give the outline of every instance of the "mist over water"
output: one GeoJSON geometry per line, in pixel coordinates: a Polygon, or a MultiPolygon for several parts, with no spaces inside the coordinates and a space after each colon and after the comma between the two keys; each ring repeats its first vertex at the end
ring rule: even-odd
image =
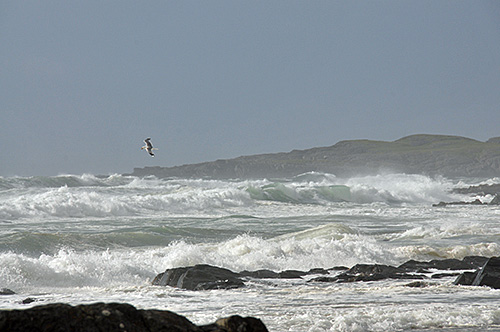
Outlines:
{"type": "Polygon", "coordinates": [[[306,173],[290,179],[233,180],[140,178],[127,176],[64,175],[53,177],[0,177],[0,287],[10,288],[19,294],[0,298],[0,308],[26,307],[19,302],[24,298],[32,297],[38,300],[34,305],[62,301],[75,304],[102,301],[123,301],[145,308],[156,308],[177,311],[195,322],[205,323],[229,313],[254,315],[262,319],[274,331],[313,331],[390,330],[417,328],[497,326],[500,320],[498,292],[494,290],[472,290],[450,285],[454,278],[442,280],[429,289],[409,290],[396,282],[318,285],[299,281],[249,281],[246,289],[229,291],[189,292],[167,287],[150,286],[151,280],[164,269],[204,263],[227,268],[234,271],[266,269],[277,271],[289,269],[304,270],[369,263],[398,265],[410,259],[425,260],[445,258],[462,258],[469,255],[500,256],[500,208],[493,206],[477,206],[431,207],[439,201],[470,201],[478,199],[488,203],[493,197],[457,194],[451,190],[481,183],[498,183],[497,179],[452,179],[405,174],[391,174],[346,178],[324,173],[306,173]],[[465,303],[460,309],[450,303],[465,303]]]}

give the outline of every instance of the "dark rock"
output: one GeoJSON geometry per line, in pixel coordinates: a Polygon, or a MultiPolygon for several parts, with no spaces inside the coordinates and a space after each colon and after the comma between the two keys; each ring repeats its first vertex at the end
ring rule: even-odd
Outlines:
{"type": "Polygon", "coordinates": [[[263,279],[270,279],[279,278],[279,274],[273,271],[272,271],[264,269],[263,270],[251,271],[247,271],[247,270],[240,272],[240,275],[244,277],[258,278],[263,279]]]}
{"type": "Polygon", "coordinates": [[[300,278],[305,275],[312,273],[302,271],[292,270],[286,270],[278,273],[273,271],[268,270],[246,271],[246,270],[239,273],[239,275],[243,277],[247,277],[265,279],[293,279],[300,278]]]}
{"type": "Polygon", "coordinates": [[[349,270],[349,268],[344,266],[337,266],[335,267],[329,268],[328,271],[340,271],[349,270]]]}
{"type": "Polygon", "coordinates": [[[421,281],[416,281],[404,285],[405,287],[416,288],[423,288],[435,285],[434,283],[430,283],[421,281]]]}
{"type": "MultiPolygon", "coordinates": [[[[421,273],[430,273],[429,269],[446,270],[471,270],[476,269],[484,264],[489,259],[481,256],[468,256],[461,260],[453,259],[433,260],[425,262],[411,260],[404,263],[397,267],[375,264],[359,264],[336,276],[323,276],[312,279],[311,282],[346,282],[369,281],[374,281],[388,279],[418,279],[422,280],[428,278],[421,273]]],[[[430,276],[435,279],[458,275],[455,273],[437,273],[430,276]]]]}
{"type": "Polygon", "coordinates": [[[461,260],[455,259],[432,260],[426,262],[411,260],[406,262],[400,265],[399,268],[409,271],[413,271],[430,269],[447,270],[471,270],[476,269],[483,265],[488,259],[488,258],[480,256],[468,256],[461,260]]]}
{"type": "Polygon", "coordinates": [[[496,289],[500,289],[500,257],[491,257],[485,264],[478,272],[471,286],[488,286],[496,289]]]}
{"type": "Polygon", "coordinates": [[[457,188],[453,190],[453,192],[463,194],[475,194],[484,195],[488,194],[495,195],[500,192],[500,184],[484,184],[482,185],[472,186],[465,188],[457,188]]]}
{"type": "Polygon", "coordinates": [[[465,272],[461,274],[460,274],[453,283],[453,284],[458,285],[463,285],[468,286],[472,285],[473,282],[477,275],[477,272],[465,272]]]}
{"type": "Polygon", "coordinates": [[[233,316],[219,320],[213,324],[202,326],[197,326],[184,317],[169,311],[157,310],[138,310],[129,304],[113,303],[96,303],[88,305],[71,306],[67,304],[50,304],[23,310],[0,310],[0,331],[18,332],[31,331],[44,332],[61,331],[84,332],[113,332],[117,331],[142,332],[160,331],[179,332],[268,332],[267,328],[258,318],[233,316]]]}
{"type": "Polygon", "coordinates": [[[139,310],[128,304],[111,303],[107,304],[100,303],[89,305],[81,305],[73,307],[67,304],[51,304],[24,310],[14,310],[0,311],[0,331],[14,332],[19,331],[72,331],[77,332],[110,331],[155,331],[202,332],[203,330],[185,318],[169,311],[149,310],[139,310]]]}
{"type": "Polygon", "coordinates": [[[300,278],[303,276],[308,274],[307,272],[294,270],[286,270],[279,273],[279,277],[283,279],[289,279],[300,278]]]}
{"type": "Polygon", "coordinates": [[[436,273],[431,276],[432,279],[440,279],[450,277],[458,276],[461,274],[459,273],[436,273]]]}
{"type": "Polygon", "coordinates": [[[202,326],[204,332],[209,332],[224,331],[231,332],[229,331],[240,332],[268,332],[266,327],[261,320],[252,317],[248,317],[244,318],[237,315],[231,316],[232,317],[218,319],[215,323],[206,326],[202,326]]]}
{"type": "Polygon", "coordinates": [[[240,275],[227,269],[225,269],[208,265],[196,265],[191,267],[187,267],[168,269],[163,273],[156,276],[152,283],[153,285],[166,286],[170,286],[190,290],[230,289],[244,287],[244,282],[240,279],[240,275]]]}
{"type": "Polygon", "coordinates": [[[400,269],[392,266],[386,265],[382,265],[376,264],[372,265],[368,264],[357,264],[346,272],[347,273],[352,275],[353,274],[362,275],[385,274],[389,274],[400,273],[404,272],[400,269]]]}
{"type": "MultiPolygon", "coordinates": [[[[456,202],[442,202],[442,201],[436,204],[433,204],[433,207],[444,207],[450,205],[500,205],[500,194],[496,193],[493,199],[488,203],[484,203],[477,199],[471,202],[460,201],[456,202]]],[[[497,190],[496,188],[495,186],[495,190],[497,190]]],[[[482,194],[486,194],[485,193],[482,193],[482,194]]],[[[487,194],[489,194],[490,193],[486,193],[487,194]]]]}
{"type": "Polygon", "coordinates": [[[1,289],[0,290],[0,295],[12,295],[16,294],[15,292],[7,288],[3,288],[1,289]]]}
{"type": "Polygon", "coordinates": [[[392,266],[375,264],[374,265],[368,264],[358,264],[345,272],[333,277],[320,277],[310,280],[313,282],[340,282],[375,281],[387,279],[424,279],[426,276],[415,274],[409,274],[406,270],[392,266]]]}
{"type": "Polygon", "coordinates": [[[319,277],[309,280],[309,282],[338,282],[339,280],[340,279],[336,276],[329,277],[325,276],[321,276],[323,277],[319,277]]]}
{"type": "Polygon", "coordinates": [[[28,304],[32,303],[36,301],[36,299],[31,298],[27,298],[25,299],[24,299],[20,302],[23,304],[28,304]]]}
{"type": "Polygon", "coordinates": [[[475,200],[471,202],[462,201],[454,202],[442,202],[442,201],[437,204],[433,204],[433,207],[442,207],[450,205],[487,205],[487,204],[482,202],[478,199],[475,200]]]}
{"type": "Polygon", "coordinates": [[[489,205],[500,205],[500,194],[496,194],[492,200],[490,201],[489,205]]]}
{"type": "Polygon", "coordinates": [[[310,269],[307,273],[308,275],[313,274],[329,274],[328,270],[322,269],[324,268],[313,268],[315,269],[310,269]]]}
{"type": "Polygon", "coordinates": [[[500,257],[490,257],[481,268],[474,272],[466,272],[461,274],[454,282],[455,285],[485,286],[488,286],[496,289],[500,289],[500,257]]]}

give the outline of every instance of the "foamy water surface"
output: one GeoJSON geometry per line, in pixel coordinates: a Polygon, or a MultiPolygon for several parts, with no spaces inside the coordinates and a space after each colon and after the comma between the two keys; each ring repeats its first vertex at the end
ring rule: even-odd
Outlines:
{"type": "Polygon", "coordinates": [[[431,207],[436,202],[480,199],[488,203],[492,196],[456,195],[451,189],[482,183],[499,183],[500,179],[451,179],[402,174],[391,174],[343,179],[330,174],[308,173],[289,179],[231,180],[138,178],[125,176],[63,175],[55,177],[20,177],[0,178],[0,287],[14,290],[16,295],[0,296],[0,308],[20,308],[56,302],[75,304],[98,302],[128,302],[138,307],[172,310],[199,324],[211,323],[218,318],[232,314],[249,315],[261,318],[271,331],[375,331],[465,329],[471,331],[500,328],[500,291],[487,288],[453,286],[454,277],[430,280],[426,288],[405,287],[408,282],[391,280],[353,283],[312,283],[305,280],[248,280],[246,289],[195,292],[151,285],[151,280],[164,269],[204,263],[227,268],[234,271],[266,269],[277,271],[289,269],[304,270],[369,263],[398,265],[410,259],[423,260],[466,257],[471,255],[500,256],[500,208],[496,206],[463,206],[431,207]],[[21,301],[30,297],[36,301],[26,306],[21,301]]]}

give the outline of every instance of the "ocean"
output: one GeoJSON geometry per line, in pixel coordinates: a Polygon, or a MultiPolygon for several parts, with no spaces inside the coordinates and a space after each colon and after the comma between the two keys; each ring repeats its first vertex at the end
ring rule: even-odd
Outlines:
{"type": "Polygon", "coordinates": [[[186,317],[196,324],[209,324],[219,318],[235,314],[260,318],[271,331],[467,331],[500,330],[500,291],[484,287],[454,286],[454,277],[429,280],[427,287],[415,288],[407,287],[408,280],[385,280],[369,282],[339,283],[308,282],[313,276],[302,279],[248,279],[244,288],[227,290],[193,291],[150,285],[155,276],[169,268],[208,264],[236,271],[268,269],[278,272],[289,269],[307,271],[313,268],[351,267],[357,263],[398,265],[409,260],[458,259],[471,255],[500,256],[500,206],[468,205],[433,207],[432,203],[479,199],[487,203],[494,197],[457,194],[451,190],[479,184],[499,183],[500,179],[454,179],[405,174],[389,174],[343,178],[321,173],[307,173],[288,179],[224,180],[139,177],[127,176],[64,175],[49,177],[0,177],[0,287],[13,290],[15,295],[0,295],[0,309],[18,309],[58,302],[76,305],[100,302],[126,302],[142,309],[171,310],[186,317]],[[28,297],[32,303],[22,304],[28,297]]]}

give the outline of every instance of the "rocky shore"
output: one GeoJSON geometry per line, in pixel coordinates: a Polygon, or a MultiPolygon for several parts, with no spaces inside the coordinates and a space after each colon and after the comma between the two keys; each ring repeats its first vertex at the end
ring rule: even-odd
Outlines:
{"type": "Polygon", "coordinates": [[[319,268],[306,271],[289,270],[280,272],[276,272],[268,270],[234,272],[226,269],[209,265],[198,265],[187,267],[168,269],[164,272],[157,275],[151,284],[161,286],[168,286],[197,291],[216,289],[229,289],[246,287],[244,282],[250,279],[297,279],[308,277],[308,282],[336,282],[340,283],[377,281],[387,279],[393,279],[418,280],[423,281],[448,277],[457,277],[454,284],[461,285],[488,286],[495,288],[500,288],[500,258],[494,257],[490,258],[479,256],[468,256],[461,260],[455,259],[433,260],[425,262],[410,260],[396,267],[387,265],[371,264],[358,264],[350,268],[340,266],[327,269],[319,268]],[[487,278],[477,276],[486,273],[487,270],[487,278]]]}
{"type": "Polygon", "coordinates": [[[448,202],[444,202],[442,201],[436,204],[433,204],[434,207],[442,207],[450,205],[500,205],[500,194],[496,194],[493,199],[489,202],[483,202],[481,201],[482,200],[476,199],[472,201],[464,201],[448,202]]]}
{"type": "MultiPolygon", "coordinates": [[[[169,269],[157,275],[152,282],[153,285],[175,287],[188,290],[201,291],[216,289],[230,289],[246,287],[248,281],[262,279],[301,279],[306,283],[337,283],[374,282],[384,280],[407,280],[406,287],[424,287],[434,284],[440,278],[455,278],[454,285],[485,286],[500,290],[500,257],[467,256],[461,260],[451,259],[424,261],[410,260],[398,266],[375,264],[358,264],[350,268],[339,266],[326,269],[318,268],[307,271],[289,270],[278,272],[268,270],[246,271],[237,272],[210,265],[199,265],[169,269]]],[[[267,331],[266,327],[259,318],[235,316],[220,319],[211,324],[199,326],[194,324],[184,317],[169,311],[155,310],[141,310],[124,303],[99,303],[74,306],[58,303],[32,307],[24,310],[0,310],[0,331],[129,331],[138,331],[231,332],[256,332],[267,331]]],[[[1,296],[9,296],[15,294],[12,290],[4,288],[0,290],[1,296]]]]}

